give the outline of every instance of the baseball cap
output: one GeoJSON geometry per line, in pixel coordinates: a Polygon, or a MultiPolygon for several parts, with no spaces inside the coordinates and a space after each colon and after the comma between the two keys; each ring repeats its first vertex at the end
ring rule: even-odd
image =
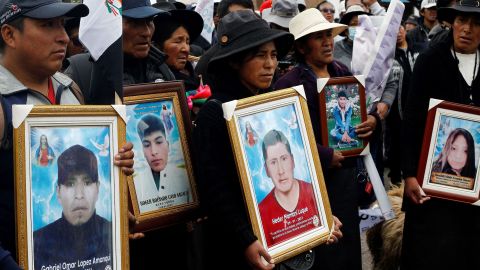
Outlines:
{"type": "Polygon", "coordinates": [[[422,11],[425,7],[426,8],[436,7],[436,0],[423,0],[421,3],[421,9],[422,11]]]}
{"type": "Polygon", "coordinates": [[[151,4],[150,0],[124,0],[122,4],[123,4],[122,9],[122,16],[127,18],[134,19],[142,19],[149,18],[164,12],[164,11],[161,10],[151,6],[151,4]]]}
{"type": "Polygon", "coordinates": [[[49,19],[63,16],[70,17],[83,17],[88,15],[89,11],[88,7],[86,5],[78,3],[64,3],[60,0],[0,0],[0,25],[2,25],[12,21],[22,16],[35,19],[49,19]]]}

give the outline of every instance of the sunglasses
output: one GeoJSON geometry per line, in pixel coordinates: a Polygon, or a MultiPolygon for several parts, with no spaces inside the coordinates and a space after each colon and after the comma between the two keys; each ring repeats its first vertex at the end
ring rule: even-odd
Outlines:
{"type": "Polygon", "coordinates": [[[324,8],[319,10],[323,13],[328,13],[326,14],[330,13],[333,14],[335,13],[335,9],[324,8]]]}

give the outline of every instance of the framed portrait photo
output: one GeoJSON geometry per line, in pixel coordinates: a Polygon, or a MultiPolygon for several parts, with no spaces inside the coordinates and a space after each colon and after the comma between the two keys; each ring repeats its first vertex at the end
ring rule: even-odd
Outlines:
{"type": "Polygon", "coordinates": [[[124,87],[124,98],[127,109],[127,140],[133,143],[135,155],[135,173],[128,179],[132,210],[139,223],[135,227],[135,231],[144,231],[166,226],[183,221],[190,217],[199,204],[189,150],[191,124],[182,82],[162,82],[164,83],[143,84],[124,87]]]}
{"type": "Polygon", "coordinates": [[[17,232],[20,266],[24,269],[128,269],[129,264],[128,249],[128,210],[126,178],[119,168],[113,165],[114,157],[125,141],[125,105],[99,106],[51,106],[13,105],[13,111],[15,176],[17,232]]]}
{"type": "Polygon", "coordinates": [[[322,145],[332,148],[341,152],[345,156],[355,156],[365,154],[364,150],[369,142],[359,138],[355,130],[355,126],[367,120],[365,93],[364,85],[355,77],[351,76],[349,77],[344,77],[325,79],[318,79],[317,84],[319,95],[319,103],[322,132],[322,145]]]}
{"type": "Polygon", "coordinates": [[[453,200],[480,205],[480,188],[478,166],[479,166],[480,146],[480,108],[476,107],[453,103],[435,99],[430,99],[430,103],[424,137],[422,150],[419,163],[418,180],[422,188],[427,195],[453,200]]]}
{"type": "Polygon", "coordinates": [[[223,104],[224,115],[226,119],[241,183],[253,230],[259,240],[277,263],[305,251],[326,241],[333,227],[333,220],[309,115],[303,87],[297,87],[273,92],[223,104]]]}

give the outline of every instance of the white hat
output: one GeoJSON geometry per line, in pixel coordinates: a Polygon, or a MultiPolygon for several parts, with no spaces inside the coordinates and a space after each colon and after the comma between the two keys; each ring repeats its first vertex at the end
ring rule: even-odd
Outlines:
{"type": "Polygon", "coordinates": [[[332,29],[333,36],[335,36],[347,29],[347,25],[336,23],[331,23],[327,21],[319,10],[315,8],[310,8],[294,17],[290,22],[289,27],[289,31],[295,36],[295,40],[312,33],[332,29]]]}
{"type": "Polygon", "coordinates": [[[262,13],[262,18],[269,23],[273,23],[278,25],[284,28],[288,28],[290,20],[298,14],[300,13],[298,7],[297,0],[272,0],[272,8],[264,9],[262,13]]]}
{"type": "Polygon", "coordinates": [[[421,9],[419,10],[423,10],[424,8],[428,8],[427,9],[432,7],[436,7],[437,3],[436,5],[436,0],[422,0],[421,5],[421,9]]]}

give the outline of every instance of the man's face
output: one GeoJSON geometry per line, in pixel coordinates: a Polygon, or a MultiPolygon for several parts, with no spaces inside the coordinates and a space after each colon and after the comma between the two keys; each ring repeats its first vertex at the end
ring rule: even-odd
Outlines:
{"type": "Polygon", "coordinates": [[[405,41],[406,37],[406,32],[403,26],[400,26],[399,29],[399,31],[397,35],[397,39],[396,44],[397,46],[401,46],[405,41]]]}
{"type": "Polygon", "coordinates": [[[133,57],[138,59],[142,59],[147,57],[151,46],[151,41],[155,28],[153,21],[153,17],[144,19],[132,19],[123,17],[123,52],[133,57]]]}
{"type": "Polygon", "coordinates": [[[421,12],[422,16],[424,16],[424,20],[425,20],[429,22],[434,23],[436,21],[437,17],[437,8],[435,7],[429,7],[431,8],[427,8],[423,9],[423,12],[421,12]]]}
{"type": "Polygon", "coordinates": [[[342,96],[338,98],[338,104],[340,108],[344,109],[346,105],[347,101],[346,97],[344,97],[342,96]]]}
{"type": "Polygon", "coordinates": [[[16,68],[23,70],[26,74],[40,78],[45,78],[52,75],[60,69],[64,58],[66,54],[66,49],[69,39],[64,27],[64,18],[45,19],[39,20],[25,17],[23,31],[7,25],[2,26],[2,33],[4,27],[10,27],[12,30],[11,38],[8,40],[7,47],[12,49],[7,51],[8,55],[11,51],[14,57],[16,68]]]}
{"type": "Polygon", "coordinates": [[[142,141],[144,155],[150,167],[153,171],[158,173],[162,171],[166,166],[168,162],[169,145],[164,134],[160,131],[155,131],[144,137],[142,141]]]}
{"type": "Polygon", "coordinates": [[[452,27],[453,31],[454,43],[455,50],[460,53],[470,54],[475,53],[480,44],[480,18],[474,15],[461,14],[455,17],[452,27]]]}
{"type": "Polygon", "coordinates": [[[268,146],[266,150],[267,155],[265,163],[266,170],[267,176],[271,178],[276,190],[285,193],[289,192],[293,186],[294,182],[294,160],[292,155],[288,151],[286,145],[278,141],[275,145],[268,146]]]}
{"type": "Polygon", "coordinates": [[[71,172],[65,182],[57,187],[57,197],[63,209],[63,214],[69,223],[74,226],[79,226],[89,221],[95,211],[95,205],[98,199],[99,187],[99,182],[93,182],[89,175],[83,171],[79,171],[77,172],[71,172]]]}
{"type": "Polygon", "coordinates": [[[306,48],[304,48],[302,53],[304,53],[306,62],[311,65],[315,66],[319,66],[326,65],[332,63],[333,59],[333,37],[332,30],[326,30],[317,32],[310,34],[307,40],[306,44],[306,48]]]}

